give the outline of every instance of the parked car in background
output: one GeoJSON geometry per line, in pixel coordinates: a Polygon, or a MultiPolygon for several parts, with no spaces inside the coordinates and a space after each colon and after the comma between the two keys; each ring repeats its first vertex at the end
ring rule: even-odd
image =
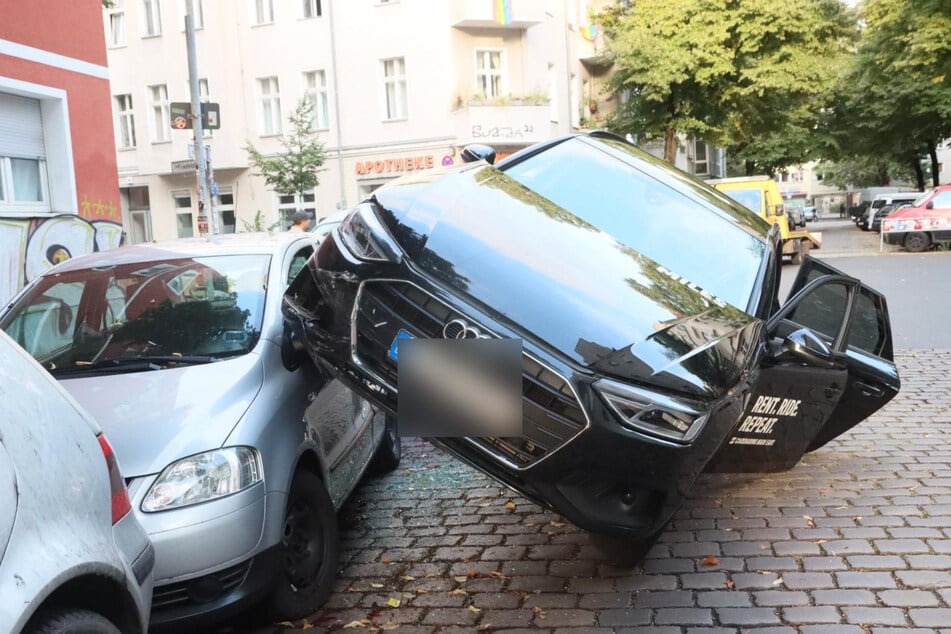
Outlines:
{"type": "Polygon", "coordinates": [[[871,230],[881,232],[881,224],[883,220],[894,212],[905,207],[910,206],[910,203],[901,203],[894,205],[887,205],[878,209],[874,212],[874,216],[871,222],[871,230]]]}
{"type": "Polygon", "coordinates": [[[157,549],[152,621],[156,626],[214,618],[261,601],[275,619],[294,619],[313,612],[328,596],[335,576],[337,555],[336,513],[374,458],[382,468],[393,468],[399,460],[399,441],[379,410],[315,368],[283,335],[280,304],[283,291],[313,252],[316,241],[310,233],[283,233],[275,235],[241,234],[118,249],[66,261],[29,284],[0,318],[0,326],[18,341],[92,413],[106,430],[127,473],[132,504],[157,549]]]}
{"type": "Polygon", "coordinates": [[[0,331],[0,384],[3,394],[3,413],[0,417],[0,598],[0,632],[32,634],[78,633],[89,634],[144,634],[147,628],[154,561],[153,546],[131,510],[127,489],[112,448],[91,417],[31,358],[6,335],[0,331]]]}
{"type": "MultiPolygon", "coordinates": [[[[520,353],[512,385],[521,398],[522,434],[444,435],[433,440],[462,460],[592,532],[626,539],[628,553],[641,553],[654,542],[703,470],[758,472],[786,469],[881,408],[900,389],[885,298],[859,281],[807,256],[784,306],[779,301],[782,249],[779,229],[742,204],[609,133],[568,135],[521,151],[494,165],[482,161],[393,182],[376,191],[331,232],[285,293],[284,314],[289,330],[309,348],[312,358],[364,396],[394,414],[403,403],[400,344],[416,339],[518,340],[520,353]]],[[[456,397],[434,391],[439,401],[456,397]]]]}
{"type": "Polygon", "coordinates": [[[876,195],[869,205],[856,219],[856,225],[861,229],[865,231],[873,230],[874,220],[877,212],[884,207],[889,206],[893,207],[902,204],[910,204],[920,197],[921,192],[896,192],[876,195]]]}
{"type": "Polygon", "coordinates": [[[812,206],[807,206],[803,207],[803,216],[807,222],[814,222],[818,220],[818,215],[816,207],[812,206]]]}
{"type": "Polygon", "coordinates": [[[802,207],[787,205],[785,209],[790,227],[796,228],[806,227],[806,218],[802,207]]]}
{"type": "Polygon", "coordinates": [[[927,250],[938,244],[951,244],[951,185],[944,185],[925,192],[910,205],[892,213],[883,221],[882,230],[886,244],[901,245],[910,252],[919,252],[927,250]]]}

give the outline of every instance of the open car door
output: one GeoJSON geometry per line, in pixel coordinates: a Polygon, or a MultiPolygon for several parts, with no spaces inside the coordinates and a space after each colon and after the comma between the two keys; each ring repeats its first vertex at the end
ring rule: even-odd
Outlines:
{"type": "Polygon", "coordinates": [[[856,425],[882,407],[898,393],[900,382],[893,358],[892,339],[885,298],[859,281],[809,256],[801,267],[789,299],[767,322],[767,351],[756,383],[737,427],[708,466],[708,471],[731,472],[779,471],[793,467],[805,452],[817,449],[856,425]]]}

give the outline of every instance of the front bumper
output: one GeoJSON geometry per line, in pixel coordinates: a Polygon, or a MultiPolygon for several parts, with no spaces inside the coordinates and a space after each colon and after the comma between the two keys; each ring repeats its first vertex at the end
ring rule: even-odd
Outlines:
{"type": "Polygon", "coordinates": [[[457,317],[497,336],[523,339],[523,436],[519,438],[441,438],[432,442],[522,494],[553,509],[584,529],[630,539],[648,539],[661,530],[740,417],[742,398],[750,387],[748,381],[733,389],[725,399],[711,405],[711,415],[694,441],[686,445],[655,438],[623,427],[592,386],[599,377],[564,360],[560,354],[508,326],[487,308],[469,305],[404,262],[396,275],[392,264],[387,269],[351,260],[336,244],[332,233],[288,290],[283,307],[286,330],[314,359],[360,394],[392,413],[398,412],[396,363],[386,355],[400,329],[416,337],[440,337],[442,325],[457,317]]]}

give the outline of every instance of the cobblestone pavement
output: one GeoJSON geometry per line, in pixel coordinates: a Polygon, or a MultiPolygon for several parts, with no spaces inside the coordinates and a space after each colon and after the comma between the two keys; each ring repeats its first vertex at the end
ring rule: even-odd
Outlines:
{"type": "Polygon", "coordinates": [[[490,631],[573,632],[593,631],[686,633],[693,632],[858,633],[951,632],[951,350],[899,353],[903,387],[892,404],[844,437],[809,455],[790,472],[766,475],[703,476],[687,502],[640,567],[617,566],[593,546],[588,535],[420,441],[406,443],[403,465],[395,474],[362,483],[340,515],[343,539],[339,582],[327,606],[305,622],[256,628],[258,634],[312,628],[319,631],[393,630],[403,632],[490,631]]]}

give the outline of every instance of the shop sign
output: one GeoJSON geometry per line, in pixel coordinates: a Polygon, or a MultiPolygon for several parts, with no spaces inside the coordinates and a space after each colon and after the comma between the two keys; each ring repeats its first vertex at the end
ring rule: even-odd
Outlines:
{"type": "Polygon", "coordinates": [[[434,155],[425,155],[423,156],[416,156],[358,161],[355,166],[355,170],[357,175],[390,173],[397,172],[404,172],[434,168],[434,155]]]}

